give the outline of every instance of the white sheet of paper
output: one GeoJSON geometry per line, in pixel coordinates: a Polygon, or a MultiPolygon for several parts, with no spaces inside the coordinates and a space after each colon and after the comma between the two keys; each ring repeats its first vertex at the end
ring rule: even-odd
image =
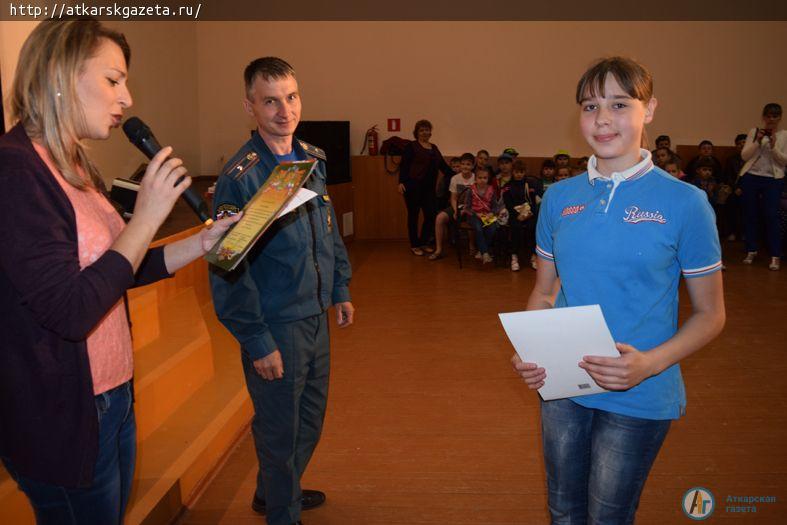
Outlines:
{"type": "Polygon", "coordinates": [[[547,376],[543,385],[538,391],[544,400],[549,400],[586,395],[607,391],[595,383],[588,373],[577,365],[584,355],[620,357],[599,305],[577,307],[555,308],[535,311],[504,313],[499,314],[504,329],[519,356],[523,361],[536,363],[545,369],[547,376]]]}
{"type": "Polygon", "coordinates": [[[315,192],[305,188],[300,188],[296,195],[292,197],[288,203],[279,213],[276,218],[279,218],[288,213],[292,211],[299,206],[303,204],[309,200],[317,196],[315,192]]]}

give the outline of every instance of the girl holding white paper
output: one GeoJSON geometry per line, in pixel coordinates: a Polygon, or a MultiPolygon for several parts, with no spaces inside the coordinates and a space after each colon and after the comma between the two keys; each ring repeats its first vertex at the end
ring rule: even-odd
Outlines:
{"type": "MultiPolygon", "coordinates": [[[[611,392],[551,401],[541,401],[542,426],[550,512],[554,523],[632,523],[644,483],[672,421],[684,414],[686,398],[678,361],[703,347],[721,331],[725,321],[721,272],[721,258],[713,211],[703,193],[654,166],[649,151],[644,148],[644,128],[653,118],[657,104],[651,75],[643,66],[628,58],[614,57],[598,61],[580,78],[576,93],[582,134],[594,152],[586,173],[552,185],[544,196],[537,226],[537,253],[539,258],[536,283],[528,301],[527,310],[599,304],[620,352],[619,358],[586,356],[579,364],[600,385],[611,392]],[[692,316],[678,329],[678,285],[684,276],[692,305],[692,316]]],[[[516,354],[511,363],[530,388],[538,389],[548,380],[546,371],[535,363],[522,362],[516,354]]]]}

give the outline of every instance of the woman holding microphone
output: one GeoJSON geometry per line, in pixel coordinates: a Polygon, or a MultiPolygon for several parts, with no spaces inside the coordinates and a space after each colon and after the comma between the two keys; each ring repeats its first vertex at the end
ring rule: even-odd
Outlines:
{"type": "Polygon", "coordinates": [[[171,276],[175,271],[204,254],[238,216],[223,220],[193,236],[160,248],[149,249],[149,244],[179,196],[191,183],[184,167],[180,158],[168,158],[173,149],[167,146],[152,159],[142,180],[132,220],[125,225],[103,194],[103,183],[85,148],[85,139],[106,140],[133,102],[127,86],[130,50],[124,37],[95,21],[94,20],[44,21],[35,28],[22,47],[11,96],[11,111],[17,123],[0,141],[0,181],[7,203],[0,211],[0,309],[0,329],[4,339],[0,353],[0,458],[33,506],[38,524],[121,524],[132,482],[136,448],[132,385],[133,366],[132,346],[124,298],[125,290],[171,276]]]}

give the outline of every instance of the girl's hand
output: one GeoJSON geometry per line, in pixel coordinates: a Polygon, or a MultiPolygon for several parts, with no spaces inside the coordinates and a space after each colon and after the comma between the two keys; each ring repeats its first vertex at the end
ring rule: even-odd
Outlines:
{"type": "Polygon", "coordinates": [[[762,128],[757,128],[756,134],[754,140],[759,143],[761,144],[762,140],[765,135],[765,130],[762,128]]]}
{"type": "Polygon", "coordinates": [[[206,253],[210,250],[222,235],[234,224],[239,221],[243,213],[242,211],[234,215],[225,217],[212,223],[209,227],[202,229],[199,234],[202,250],[206,253]]]}
{"type": "Polygon", "coordinates": [[[517,354],[514,354],[511,359],[512,366],[517,374],[519,374],[530,389],[537,389],[543,387],[546,376],[545,368],[539,368],[536,363],[523,362],[517,354]]]}
{"type": "Polygon", "coordinates": [[[406,191],[405,185],[401,183],[398,186],[398,192],[403,195],[406,191]]]}
{"type": "Polygon", "coordinates": [[[608,390],[628,390],[655,374],[655,367],[651,356],[646,352],[642,352],[630,345],[616,342],[616,347],[620,353],[620,357],[585,356],[579,364],[580,367],[587,371],[598,385],[608,390]]]}

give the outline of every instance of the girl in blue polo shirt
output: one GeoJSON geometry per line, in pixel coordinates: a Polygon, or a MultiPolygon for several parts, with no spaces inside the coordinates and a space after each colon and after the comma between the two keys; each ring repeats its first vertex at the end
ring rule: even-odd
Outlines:
{"type": "MultiPolygon", "coordinates": [[[[599,61],[580,78],[575,98],[580,106],[580,128],[592,151],[587,173],[551,185],[542,202],[537,228],[538,269],[536,283],[528,301],[527,310],[599,304],[621,355],[615,358],[587,356],[578,364],[609,392],[541,403],[542,432],[548,487],[548,501],[553,523],[632,524],[643,485],[672,421],[685,412],[686,398],[678,362],[704,346],[720,332],[725,322],[720,251],[714,215],[703,191],[680,181],[653,165],[649,150],[641,149],[645,124],[652,120],[658,101],[653,97],[652,76],[643,66],[628,58],[614,57],[599,61]],[[678,289],[681,276],[685,278],[693,310],[691,317],[678,329],[678,289]],[[554,289],[560,287],[553,304],[554,289]]],[[[513,356],[513,366],[531,389],[539,389],[548,378],[544,368],[513,356]]]]}

